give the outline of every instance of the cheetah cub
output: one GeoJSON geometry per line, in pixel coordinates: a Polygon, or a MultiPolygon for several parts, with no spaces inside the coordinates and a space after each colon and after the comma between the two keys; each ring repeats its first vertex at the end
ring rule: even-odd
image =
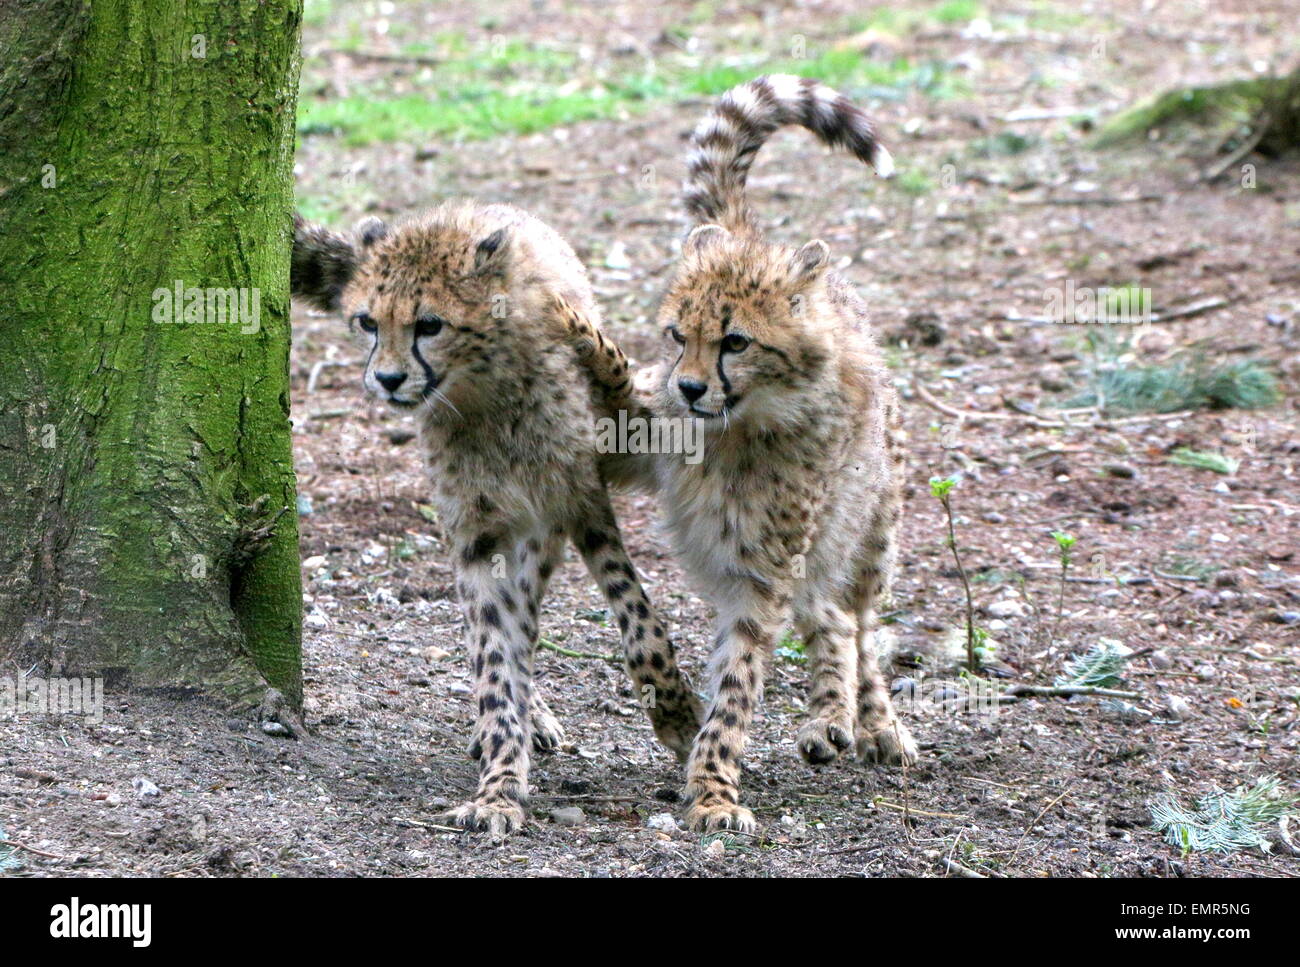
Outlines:
{"type": "Polygon", "coordinates": [[[479,785],[473,800],[448,814],[450,821],[499,836],[516,831],[524,822],[530,749],[552,749],[562,739],[558,724],[532,683],[540,604],[549,579],[570,539],[605,596],[620,628],[628,671],[639,694],[653,697],[647,708],[657,737],[684,758],[699,725],[698,701],[677,667],[673,646],[647,599],[624,548],[597,461],[591,392],[569,346],[546,317],[557,297],[597,319],[593,295],[583,267],[567,243],[542,222],[511,206],[448,203],[393,230],[369,218],[351,239],[295,219],[290,288],[322,308],[341,309],[369,345],[363,384],[370,393],[418,417],[422,452],[454,555],[455,583],[467,629],[479,713],[470,752],[479,761],[479,785]]]}
{"type": "Polygon", "coordinates": [[[874,648],[874,608],[887,589],[894,566],[904,467],[904,441],[895,394],[868,327],[865,303],[847,281],[829,267],[829,248],[819,239],[794,250],[764,240],[744,196],[746,177],[758,149],[779,126],[802,125],[830,145],[844,146],[885,176],[893,165],[864,114],[836,92],[812,80],[776,75],[756,79],[725,94],[693,134],[685,204],[697,223],[659,312],[676,357],[662,366],[657,392],[646,402],[632,389],[622,354],[572,304],[559,311],[608,408],[647,416],[696,418],[705,428],[704,460],[690,463],[679,454],[611,464],[624,480],[638,478],[658,489],[676,554],[716,607],[718,624],[711,666],[711,703],[687,764],[686,817],[693,829],[754,829],[753,814],[739,803],[740,761],[749,723],[762,693],[765,660],[787,625],[799,631],[811,660],[810,720],[799,731],[796,744],[807,762],[828,763],[855,742],[861,759],[896,764],[916,762],[916,743],[895,715],[874,648]]]}

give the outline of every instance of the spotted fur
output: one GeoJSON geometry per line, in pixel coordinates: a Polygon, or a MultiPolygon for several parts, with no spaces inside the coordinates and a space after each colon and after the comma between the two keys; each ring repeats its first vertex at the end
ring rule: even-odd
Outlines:
{"type": "Polygon", "coordinates": [[[765,662],[786,627],[796,628],[810,657],[809,717],[795,743],[809,763],[828,763],[854,743],[861,759],[906,765],[916,761],[916,743],[895,715],[874,648],[875,613],[894,572],[906,448],[894,390],[869,329],[865,304],[847,281],[829,268],[829,248],[818,240],[793,249],[763,240],[744,198],[744,178],[762,141],[780,124],[796,122],[887,170],[888,158],[862,114],[835,92],[807,79],[760,78],[723,96],[717,109],[695,132],[686,204],[697,220],[717,219],[692,231],[659,313],[673,353],[660,369],[657,392],[647,399],[636,392],[619,360],[578,310],[560,314],[572,342],[601,348],[581,355],[608,408],[700,419],[707,430],[703,462],[689,463],[680,454],[647,457],[642,475],[658,489],[677,555],[718,611],[711,667],[712,698],[687,766],[687,819],[695,829],[754,829],[753,815],[739,801],[740,764],[750,720],[762,695],[765,662]]]}
{"type": "Polygon", "coordinates": [[[479,713],[470,748],[481,769],[475,798],[450,813],[450,820],[500,836],[517,830],[525,818],[530,748],[552,748],[560,739],[559,726],[531,681],[541,601],[567,540],[572,542],[604,594],[621,634],[629,674],[660,741],[684,756],[699,725],[698,700],[677,665],[666,627],[653,610],[623,546],[597,460],[592,401],[568,344],[555,336],[554,303],[560,297],[597,319],[589,281],[572,249],[548,226],[509,205],[446,204],[392,231],[376,220],[365,224],[350,238],[298,222],[292,273],[294,293],[342,310],[359,330],[368,351],[364,380],[367,391],[418,416],[423,455],[453,554],[455,584],[465,622],[479,713]]]}

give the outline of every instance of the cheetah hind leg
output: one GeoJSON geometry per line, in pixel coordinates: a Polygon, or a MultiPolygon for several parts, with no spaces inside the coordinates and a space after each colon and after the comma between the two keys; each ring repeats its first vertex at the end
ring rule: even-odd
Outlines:
{"type": "Polygon", "coordinates": [[[881,672],[874,643],[872,615],[864,615],[860,620],[857,636],[859,674],[856,749],[859,759],[865,763],[880,764],[892,766],[913,766],[918,760],[918,751],[916,743],[906,726],[898,718],[881,672]]]}
{"type": "Polygon", "coordinates": [[[808,707],[811,718],[799,729],[795,745],[806,762],[815,766],[830,763],[854,744],[854,702],[857,689],[857,653],[853,635],[854,627],[849,616],[839,609],[826,608],[815,618],[806,618],[797,625],[810,658],[811,683],[808,707]]]}

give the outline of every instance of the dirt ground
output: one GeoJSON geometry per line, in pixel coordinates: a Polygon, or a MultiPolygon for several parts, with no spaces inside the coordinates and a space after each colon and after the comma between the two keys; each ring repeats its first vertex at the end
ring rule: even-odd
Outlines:
{"type": "MultiPolygon", "coordinates": [[[[1258,61],[1278,58],[1296,20],[1295,2],[1151,3],[985,4],[995,25],[1005,13],[1041,15],[1019,33],[934,22],[898,37],[846,39],[840,28],[857,3],[713,3],[705,19],[694,4],[556,4],[506,0],[494,6],[500,33],[586,47],[591,64],[609,64],[662,43],[681,24],[706,54],[739,42],[880,45],[880,56],[945,61],[968,90],[939,100],[918,92],[867,101],[906,177],[884,185],[798,131],[777,136],[757,162],[751,194],[777,240],[825,239],[870,302],[899,385],[913,446],[901,565],[889,628],[907,652],[927,656],[894,672],[912,682],[948,675],[937,644],[963,623],[963,597],[928,478],[962,473],[952,501],[978,613],[1009,681],[1050,685],[1066,657],[1108,637],[1137,650],[1123,687],[1139,694],[1122,706],[1093,699],[1026,700],[981,717],[900,699],[924,757],[907,772],[867,768],[850,758],[821,769],[805,765],[792,745],[806,699],[807,669],[791,657],[776,657],[745,761],[744,799],[761,823],[756,837],[723,836],[721,850],[671,825],[681,773],[654,739],[617,665],[540,650],[539,681],[569,741],[533,766],[535,822],[504,845],[437,827],[436,813],[472,792],[476,767],[464,754],[473,706],[450,570],[406,418],[362,397],[355,347],[339,320],[296,310],[292,375],[307,618],[305,741],[279,737],[202,700],[113,695],[101,725],[70,719],[0,723],[0,829],[27,848],[10,855],[10,875],[944,876],[943,856],[991,876],[1298,876],[1300,856],[1180,853],[1151,828],[1147,803],[1168,790],[1187,798],[1271,774],[1300,794],[1300,443],[1296,392],[1300,361],[1300,163],[1255,159],[1257,184],[1193,181],[1206,159],[1162,140],[1126,150],[1091,151],[1072,115],[1087,107],[1103,116],[1155,89],[1247,75],[1258,61]],[[1210,310],[1152,324],[1137,353],[1155,362],[1197,349],[1217,359],[1265,359],[1280,373],[1286,400],[1275,407],[1101,423],[1085,412],[1067,429],[1034,425],[1077,385],[1090,353],[1078,327],[1040,325],[1045,291],[1069,280],[1079,287],[1134,283],[1150,288],[1160,313],[1221,299],[1210,310]],[[1231,476],[1169,462],[1174,448],[1224,452],[1241,462],[1231,476]],[[1059,618],[1053,529],[1078,537],[1059,618]],[[971,147],[1009,131],[1029,144],[1009,156],[971,147]],[[941,407],[999,415],[963,421],[941,407]],[[158,795],[139,795],[134,777],[156,784],[158,795]]],[[[461,193],[525,206],[564,232],[590,267],[612,331],[643,362],[662,350],[650,320],[686,221],[673,194],[683,172],[683,138],[709,100],[653,104],[629,117],[431,148],[423,140],[352,148],[331,137],[304,137],[298,163],[300,193],[321,199],[348,187],[340,226],[368,211],[395,215],[461,193]]],[[[701,677],[711,614],[671,557],[650,497],[619,497],[621,525],[651,597],[673,628],[685,667],[701,677]]],[[[572,553],[543,607],[543,637],[566,649],[609,655],[619,650],[599,595],[572,553]]],[[[322,53],[350,5],[308,25],[307,76],[409,71],[411,65],[322,53]]],[[[384,16],[484,34],[470,5],[401,4],[384,16]]],[[[374,16],[361,20],[367,49],[385,50],[374,16]]]]}

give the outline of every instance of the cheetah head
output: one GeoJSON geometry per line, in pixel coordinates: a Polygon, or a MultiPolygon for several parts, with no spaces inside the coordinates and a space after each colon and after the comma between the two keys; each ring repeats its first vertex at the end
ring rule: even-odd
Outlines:
{"type": "Polygon", "coordinates": [[[363,382],[367,392],[399,409],[424,408],[429,415],[445,417],[492,405],[492,347],[505,325],[504,279],[509,269],[510,229],[485,227],[455,209],[443,209],[392,230],[376,217],[363,220],[349,236],[307,224],[296,217],[291,273],[291,292],[326,310],[341,311],[367,353],[363,382]]]}
{"type": "Polygon", "coordinates": [[[742,421],[758,427],[799,419],[805,400],[827,368],[833,349],[826,311],[819,311],[828,297],[823,278],[830,257],[827,245],[818,239],[794,251],[745,235],[736,235],[715,224],[696,228],[685,242],[683,262],[661,306],[659,320],[677,355],[671,366],[664,367],[665,378],[658,392],[662,410],[688,413],[720,428],[742,421]]]}

